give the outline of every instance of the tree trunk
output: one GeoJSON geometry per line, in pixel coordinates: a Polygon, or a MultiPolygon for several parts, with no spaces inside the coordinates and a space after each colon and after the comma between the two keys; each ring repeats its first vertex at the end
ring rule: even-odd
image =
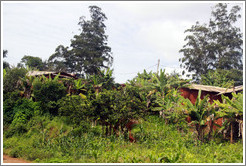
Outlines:
{"type": "Polygon", "coordinates": [[[108,125],[106,125],[106,136],[108,136],[108,125]]]}
{"type": "Polygon", "coordinates": [[[209,129],[208,140],[210,141],[213,129],[213,120],[211,121],[209,121],[209,127],[210,125],[209,129]]]}
{"type": "Polygon", "coordinates": [[[110,125],[109,130],[109,136],[111,136],[112,132],[112,125],[110,123],[109,127],[110,125]]]}
{"type": "Polygon", "coordinates": [[[242,140],[243,142],[243,120],[240,124],[241,132],[242,140]]]}
{"type": "Polygon", "coordinates": [[[231,121],[231,126],[230,139],[230,143],[233,143],[233,123],[231,121]]]}

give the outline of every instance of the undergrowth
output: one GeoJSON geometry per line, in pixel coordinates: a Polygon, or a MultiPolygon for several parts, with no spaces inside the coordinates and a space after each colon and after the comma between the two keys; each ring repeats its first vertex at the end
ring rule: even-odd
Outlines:
{"type": "Polygon", "coordinates": [[[196,140],[196,136],[191,132],[177,130],[177,126],[171,124],[167,125],[164,120],[156,116],[151,116],[144,120],[140,120],[140,122],[132,131],[133,136],[137,139],[137,143],[130,143],[124,135],[114,136],[114,135],[106,137],[102,135],[100,124],[85,131],[83,128],[71,126],[65,122],[69,119],[57,118],[51,119],[44,117],[33,117],[27,125],[27,132],[23,134],[15,134],[8,138],[8,131],[4,131],[3,152],[13,157],[21,157],[30,161],[40,163],[243,163],[243,145],[241,141],[231,144],[229,142],[221,143],[213,141],[206,143],[202,143],[196,140]]]}

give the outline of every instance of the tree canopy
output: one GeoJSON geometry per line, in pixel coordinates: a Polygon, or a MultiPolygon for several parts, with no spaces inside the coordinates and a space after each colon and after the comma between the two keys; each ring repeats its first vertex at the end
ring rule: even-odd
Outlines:
{"type": "Polygon", "coordinates": [[[89,6],[90,15],[92,20],[86,20],[84,16],[80,17],[80,20],[78,24],[81,28],[81,32],[79,35],[75,35],[71,41],[70,48],[60,45],[56,48],[55,54],[51,55],[48,61],[50,64],[54,64],[55,70],[63,70],[80,74],[97,74],[103,68],[108,68],[112,64],[113,60],[111,49],[107,44],[107,35],[105,35],[106,26],[105,26],[104,22],[107,18],[100,8],[96,6],[89,6]]]}
{"type": "Polygon", "coordinates": [[[183,53],[183,57],[178,60],[181,62],[181,67],[191,72],[196,72],[192,77],[198,81],[201,77],[201,75],[205,74],[210,70],[220,69],[223,70],[229,70],[234,69],[242,71],[243,64],[242,63],[242,57],[243,53],[242,44],[243,44],[242,35],[239,28],[234,25],[241,16],[242,15],[238,14],[241,9],[238,5],[234,6],[228,12],[228,8],[227,4],[220,3],[214,6],[212,11],[210,20],[208,24],[201,24],[198,22],[190,28],[184,32],[189,34],[185,38],[186,43],[183,47],[179,52],[183,53]]]}
{"type": "Polygon", "coordinates": [[[44,63],[43,63],[41,58],[27,55],[25,55],[21,60],[21,61],[18,65],[19,67],[23,65],[24,64],[26,66],[40,70],[43,70],[45,66],[44,63]]]}

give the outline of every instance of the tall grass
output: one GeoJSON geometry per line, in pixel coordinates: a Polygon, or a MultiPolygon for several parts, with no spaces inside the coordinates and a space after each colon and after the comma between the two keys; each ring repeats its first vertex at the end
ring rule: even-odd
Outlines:
{"type": "Polygon", "coordinates": [[[64,119],[56,118],[50,121],[45,119],[42,123],[43,128],[40,127],[40,123],[34,123],[35,120],[29,122],[30,127],[28,132],[22,135],[15,135],[9,138],[4,137],[3,147],[5,153],[15,157],[21,157],[34,162],[55,163],[63,162],[64,163],[243,163],[243,145],[241,141],[233,144],[227,143],[217,143],[212,141],[208,143],[201,143],[197,141],[195,135],[191,132],[179,132],[176,125],[166,125],[163,119],[156,116],[151,116],[144,120],[140,120],[140,123],[132,131],[132,133],[137,140],[137,143],[130,143],[124,135],[104,137],[101,133],[101,126],[97,126],[92,128],[86,132],[82,131],[78,128],[74,128],[66,124],[64,119]]]}

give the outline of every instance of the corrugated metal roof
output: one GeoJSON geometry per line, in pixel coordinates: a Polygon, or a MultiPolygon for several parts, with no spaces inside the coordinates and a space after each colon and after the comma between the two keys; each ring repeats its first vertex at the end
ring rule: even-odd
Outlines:
{"type": "Polygon", "coordinates": [[[74,78],[76,77],[72,74],[63,72],[59,73],[61,72],[47,71],[29,71],[27,74],[27,76],[36,76],[47,75],[51,74],[52,75],[58,75],[56,74],[60,73],[60,77],[69,78],[74,78]]]}
{"type": "Polygon", "coordinates": [[[201,89],[202,91],[215,92],[220,93],[218,94],[230,93],[240,91],[244,90],[243,89],[243,85],[231,88],[225,88],[213,86],[205,85],[193,84],[191,84],[187,86],[187,88],[192,89],[199,90],[201,89]]]}
{"type": "Polygon", "coordinates": [[[30,71],[26,74],[29,76],[35,76],[42,75],[53,74],[56,72],[46,71],[30,71]]]}
{"type": "Polygon", "coordinates": [[[226,93],[230,93],[234,92],[243,91],[243,85],[239,85],[241,86],[238,86],[228,89],[224,92],[222,92],[218,95],[226,93]]]}

